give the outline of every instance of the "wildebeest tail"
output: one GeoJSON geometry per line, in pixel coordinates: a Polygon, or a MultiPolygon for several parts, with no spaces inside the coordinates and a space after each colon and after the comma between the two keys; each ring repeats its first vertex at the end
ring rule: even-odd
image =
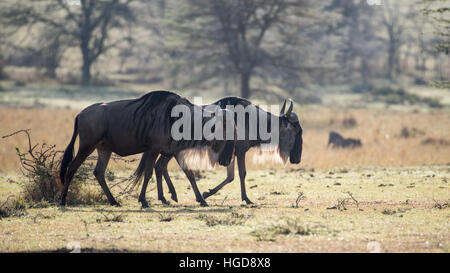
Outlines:
{"type": "Polygon", "coordinates": [[[138,167],[134,173],[133,176],[134,177],[131,183],[133,188],[139,184],[142,178],[145,171],[146,163],[148,156],[147,152],[144,152],[142,156],[140,161],[138,167]]]}
{"type": "Polygon", "coordinates": [[[74,127],[74,131],[72,137],[72,138],[69,144],[66,148],[61,162],[60,171],[60,179],[63,186],[65,182],[65,175],[67,171],[69,165],[73,158],[73,153],[75,141],[78,134],[78,117],[75,118],[74,127]]]}

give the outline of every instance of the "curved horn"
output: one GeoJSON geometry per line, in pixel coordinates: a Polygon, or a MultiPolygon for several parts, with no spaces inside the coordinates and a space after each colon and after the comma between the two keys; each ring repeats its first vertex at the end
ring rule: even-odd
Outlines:
{"type": "Polygon", "coordinates": [[[292,111],[293,107],[293,103],[292,99],[289,99],[290,103],[290,105],[285,115],[288,117],[289,117],[292,111]]]}
{"type": "Polygon", "coordinates": [[[282,115],[284,115],[286,105],[286,101],[285,99],[281,109],[280,113],[280,117],[282,115]]]}

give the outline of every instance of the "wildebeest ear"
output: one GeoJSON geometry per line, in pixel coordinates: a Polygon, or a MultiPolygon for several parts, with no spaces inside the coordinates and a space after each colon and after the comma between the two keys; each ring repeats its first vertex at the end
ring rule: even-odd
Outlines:
{"type": "Polygon", "coordinates": [[[290,105],[285,115],[289,118],[291,114],[293,107],[293,103],[292,99],[289,99],[290,103],[290,105]]]}
{"type": "Polygon", "coordinates": [[[286,103],[286,100],[284,100],[284,102],[280,112],[280,116],[283,115],[284,115],[286,103]]]}

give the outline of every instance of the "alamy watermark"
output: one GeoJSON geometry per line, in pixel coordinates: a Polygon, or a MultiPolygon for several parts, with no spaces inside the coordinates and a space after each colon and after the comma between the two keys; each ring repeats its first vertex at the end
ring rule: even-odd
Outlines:
{"type": "Polygon", "coordinates": [[[194,110],[192,111],[190,107],[186,105],[177,105],[172,108],[171,117],[179,118],[173,124],[171,130],[171,135],[174,140],[210,140],[214,139],[219,140],[261,140],[266,142],[270,145],[278,145],[279,139],[279,117],[270,113],[276,113],[280,110],[278,105],[264,106],[269,112],[264,111],[252,104],[247,106],[239,105],[232,105],[220,106],[213,104],[202,107],[197,105],[202,105],[202,97],[194,97],[194,110]],[[234,129],[235,127],[237,132],[235,137],[234,129]]]}

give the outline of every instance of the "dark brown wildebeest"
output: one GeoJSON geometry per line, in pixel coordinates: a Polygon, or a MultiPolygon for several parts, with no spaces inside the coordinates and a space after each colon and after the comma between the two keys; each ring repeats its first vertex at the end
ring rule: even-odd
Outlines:
{"type": "MultiPolygon", "coordinates": [[[[285,163],[289,157],[290,162],[294,164],[300,163],[302,151],[302,129],[297,116],[293,111],[293,103],[290,99],[290,105],[285,114],[286,100],[284,103],[280,112],[280,116],[276,116],[255,106],[258,112],[268,117],[266,119],[268,131],[271,131],[271,118],[274,117],[278,119],[279,129],[279,140],[275,152],[272,156],[279,155],[285,163]]],[[[271,142],[268,140],[263,140],[259,134],[259,130],[255,140],[250,140],[249,135],[249,116],[245,115],[245,139],[241,140],[237,139],[234,153],[237,159],[239,174],[241,185],[241,194],[242,200],[248,204],[252,204],[246,193],[245,180],[246,175],[245,156],[248,150],[253,147],[260,147],[262,144],[271,142]]],[[[158,185],[161,185],[162,176],[164,176],[173,200],[177,202],[177,195],[167,171],[167,165],[171,158],[163,155],[156,161],[155,169],[155,173],[158,185]]],[[[252,105],[250,101],[237,97],[226,97],[212,104],[224,109],[228,106],[236,107],[238,105],[247,106],[252,105]]],[[[234,157],[227,169],[227,176],[225,180],[213,189],[203,193],[203,198],[205,199],[214,194],[223,187],[234,180],[234,157]]],[[[147,157],[145,152],[135,173],[139,177],[145,171],[147,171],[145,164],[147,157]]],[[[184,171],[189,181],[195,181],[193,173],[184,169],[184,171]]],[[[167,203],[162,192],[162,188],[158,187],[158,192],[160,189],[162,194],[158,193],[159,198],[163,203],[167,203]]],[[[238,115],[234,112],[235,123],[238,123],[238,115]]],[[[257,123],[258,129],[260,125],[260,117],[258,114],[257,123]]]]}
{"type": "Polygon", "coordinates": [[[343,137],[338,133],[332,130],[329,134],[329,140],[327,146],[332,145],[332,148],[336,148],[340,147],[345,148],[355,148],[363,146],[360,140],[361,139],[345,138],[343,137]]]}
{"type": "MultiPolygon", "coordinates": [[[[191,113],[198,110],[202,113],[203,109],[199,106],[195,106],[186,99],[167,91],[153,91],[137,99],[123,100],[106,103],[98,103],[88,107],[78,114],[75,119],[74,132],[70,143],[66,149],[61,163],[60,176],[63,187],[60,204],[65,205],[66,197],[70,182],[78,168],[96,148],[98,152],[98,160],[95,168],[94,174],[106,195],[111,205],[119,205],[107,187],[104,174],[112,152],[122,156],[126,156],[146,152],[146,180],[143,186],[139,199],[143,206],[148,206],[145,196],[148,180],[151,176],[154,164],[159,154],[174,157],[180,162],[185,162],[185,150],[203,148],[212,164],[216,162],[226,167],[231,162],[235,143],[235,139],[229,140],[225,138],[221,140],[216,139],[208,140],[203,137],[198,140],[188,140],[182,139],[177,141],[172,138],[171,129],[177,118],[171,117],[172,109],[176,106],[186,106],[191,113]],[[72,161],[74,145],[77,136],[79,136],[79,146],[78,153],[72,161]]],[[[202,199],[194,180],[192,185],[198,199],[202,199]]],[[[202,126],[213,118],[213,116],[207,117],[202,117],[202,126]]],[[[226,133],[226,128],[222,131],[226,133]]]]}

